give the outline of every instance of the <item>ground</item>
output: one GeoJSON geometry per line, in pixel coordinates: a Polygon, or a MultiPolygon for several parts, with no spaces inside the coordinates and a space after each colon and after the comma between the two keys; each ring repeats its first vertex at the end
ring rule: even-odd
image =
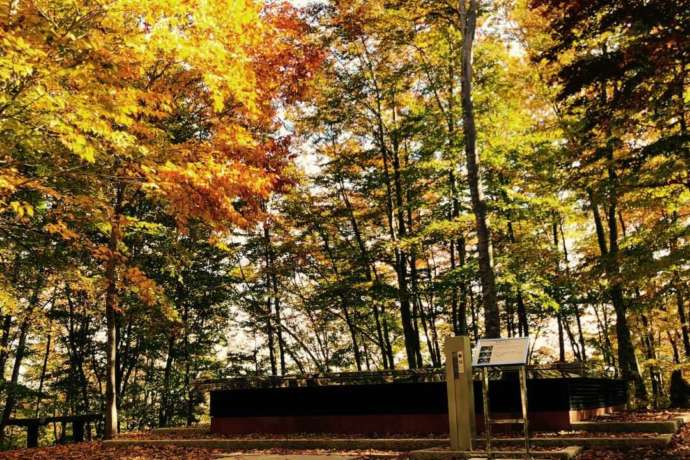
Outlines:
{"type": "MultiPolygon", "coordinates": [[[[228,460],[242,457],[246,460],[348,460],[374,458],[380,460],[384,458],[408,458],[405,452],[301,450],[303,451],[275,449],[258,452],[230,452],[217,449],[186,448],[170,446],[160,447],[143,447],[139,446],[117,447],[107,446],[100,442],[89,442],[31,449],[22,449],[0,453],[0,460],[46,460],[50,459],[79,460],[153,460],[172,459],[195,460],[228,460]],[[262,454],[260,459],[257,454],[262,454]]],[[[598,448],[586,449],[578,456],[576,460],[612,460],[683,459],[690,460],[690,425],[685,425],[674,435],[671,443],[664,447],[650,448],[640,448],[632,445],[627,449],[614,450],[598,448]]],[[[127,439],[164,439],[205,438],[213,436],[203,428],[179,432],[137,433],[122,436],[127,439]]],[[[605,418],[601,421],[654,421],[671,420],[681,414],[673,412],[628,412],[605,418]]],[[[618,438],[644,437],[644,433],[609,433],[605,435],[618,438]]],[[[538,437],[555,436],[583,436],[583,433],[539,433],[538,437]]],[[[592,437],[603,436],[599,433],[587,433],[592,437]]],[[[259,435],[263,438],[270,437],[265,435],[259,435]]]]}
{"type": "MultiPolygon", "coordinates": [[[[226,452],[215,449],[196,449],[173,447],[137,447],[119,448],[105,447],[99,442],[82,443],[31,449],[23,449],[0,453],[0,460],[101,460],[155,460],[172,459],[195,460],[217,460],[221,458],[241,457],[243,453],[233,452],[226,452]]],[[[613,460],[633,459],[637,460],[656,459],[690,459],[690,440],[686,429],[669,448],[661,450],[644,448],[614,451],[610,450],[594,449],[584,451],[577,460],[596,460],[600,459],[613,460]]],[[[320,455],[333,456],[333,460],[347,456],[363,459],[370,458],[378,458],[378,455],[369,455],[356,452],[321,452],[320,455]]],[[[310,451],[293,451],[287,452],[263,451],[275,459],[297,454],[308,455],[313,459],[316,454],[310,451]]],[[[405,458],[404,453],[400,453],[398,458],[405,458]]]]}
{"type": "MultiPolygon", "coordinates": [[[[686,425],[675,435],[671,444],[665,448],[661,449],[647,448],[631,448],[627,450],[619,450],[615,451],[611,450],[596,449],[586,450],[579,456],[577,460],[596,460],[600,459],[613,460],[623,460],[632,459],[636,460],[657,459],[690,459],[690,426],[686,425]]],[[[620,434],[620,436],[625,436],[625,434],[620,434]]]]}
{"type": "Polygon", "coordinates": [[[217,459],[223,452],[219,450],[207,449],[192,449],[172,447],[138,447],[116,448],[103,446],[101,442],[86,442],[33,449],[22,449],[4,452],[0,453],[0,459],[5,460],[112,460],[154,460],[173,459],[196,460],[206,460],[217,459]]]}
{"type": "MultiPolygon", "coordinates": [[[[255,457],[258,452],[229,452],[217,449],[197,449],[173,447],[138,447],[116,448],[104,446],[101,442],[85,442],[81,443],[30,449],[22,449],[0,453],[0,459],[5,460],[136,460],[161,460],[165,459],[200,460],[211,460],[239,458],[245,456],[255,457]]],[[[272,450],[262,451],[262,460],[277,460],[298,455],[305,460],[314,460],[326,457],[332,460],[341,460],[345,457],[362,459],[382,457],[377,453],[365,452],[311,451],[285,451],[274,449],[272,450]]],[[[386,458],[395,458],[395,455],[386,455],[386,458]]]]}

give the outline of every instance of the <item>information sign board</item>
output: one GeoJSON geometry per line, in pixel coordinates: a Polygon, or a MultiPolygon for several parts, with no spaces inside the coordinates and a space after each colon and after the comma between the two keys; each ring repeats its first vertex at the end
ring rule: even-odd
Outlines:
{"type": "Polygon", "coordinates": [[[481,339],[477,342],[473,356],[473,366],[478,367],[521,365],[526,365],[529,349],[529,337],[520,337],[518,338],[488,339],[481,339]]]}

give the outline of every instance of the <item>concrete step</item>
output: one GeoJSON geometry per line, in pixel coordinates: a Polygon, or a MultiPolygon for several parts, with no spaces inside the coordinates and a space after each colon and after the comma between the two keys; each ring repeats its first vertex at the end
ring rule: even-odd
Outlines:
{"type": "MultiPolygon", "coordinates": [[[[103,441],[105,446],[121,447],[138,446],[170,446],[225,449],[238,451],[279,449],[308,450],[312,449],[353,450],[370,450],[405,452],[439,447],[444,448],[449,445],[449,439],[421,439],[341,438],[272,439],[214,439],[120,439],[103,441]]],[[[617,449],[635,447],[664,447],[672,441],[672,434],[659,434],[654,436],[612,437],[536,437],[531,439],[531,445],[543,447],[566,447],[570,446],[597,447],[617,449]]],[[[524,445],[524,438],[497,438],[491,441],[493,446],[510,446],[520,448],[524,445]]],[[[483,439],[476,439],[477,445],[482,445],[483,439]]]]}
{"type": "Polygon", "coordinates": [[[449,446],[449,439],[420,438],[406,439],[391,438],[387,439],[377,438],[311,438],[301,439],[297,438],[277,439],[238,439],[208,438],[206,439],[123,439],[107,440],[103,442],[105,446],[118,447],[145,446],[170,446],[204,448],[213,448],[240,451],[277,449],[308,450],[312,449],[353,450],[370,450],[403,452],[428,448],[449,446]]]}
{"type": "Polygon", "coordinates": [[[192,426],[158,428],[154,428],[150,430],[150,433],[154,434],[187,434],[206,433],[210,433],[210,424],[202,424],[200,425],[192,426]]]}
{"type": "MultiPolygon", "coordinates": [[[[486,452],[480,450],[470,451],[456,451],[448,449],[427,449],[410,452],[410,457],[414,460],[427,460],[482,459],[489,457],[486,452]]],[[[578,446],[570,446],[561,449],[546,451],[530,451],[532,458],[568,460],[573,459],[583,450],[578,446]]],[[[491,459],[525,459],[525,453],[517,450],[510,451],[506,450],[492,450],[491,455],[491,459]]]]}
{"type": "Polygon", "coordinates": [[[585,421],[579,422],[574,422],[571,424],[573,429],[578,431],[595,432],[620,433],[676,433],[684,423],[679,419],[664,421],[647,421],[625,422],[589,422],[585,421]]]}
{"type": "MultiPolygon", "coordinates": [[[[589,448],[593,447],[619,449],[639,447],[662,447],[668,445],[672,440],[673,434],[659,434],[654,436],[642,436],[610,437],[601,436],[595,437],[536,437],[531,439],[531,445],[543,447],[555,447],[578,446],[589,448]]],[[[491,441],[492,445],[501,446],[524,446],[524,438],[498,438],[491,441]]],[[[478,438],[477,443],[483,442],[478,438]]]]}

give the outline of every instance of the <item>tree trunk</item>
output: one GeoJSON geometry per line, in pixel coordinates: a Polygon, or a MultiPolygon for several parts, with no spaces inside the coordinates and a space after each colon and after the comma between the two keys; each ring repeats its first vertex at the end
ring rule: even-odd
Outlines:
{"type": "Polygon", "coordinates": [[[666,331],[668,339],[672,347],[673,360],[673,364],[680,364],[680,354],[678,349],[677,342],[672,335],[670,330],[667,329],[666,331]]]}
{"type": "Polygon", "coordinates": [[[279,355],[281,375],[286,375],[287,373],[286,358],[285,345],[282,332],[282,324],[281,303],[278,294],[277,277],[275,273],[272,275],[274,292],[273,293],[275,313],[276,322],[278,326],[277,332],[279,349],[279,355]]]}
{"type": "MultiPolygon", "coordinates": [[[[559,293],[559,286],[554,286],[556,294],[554,297],[556,297],[559,303],[559,309],[556,313],[557,324],[558,328],[559,359],[560,362],[565,362],[565,352],[564,329],[566,319],[564,314],[563,314],[564,300],[559,293]]],[[[560,278],[561,273],[560,258],[558,247],[558,230],[557,223],[555,220],[552,226],[552,231],[554,247],[554,251],[557,254],[555,268],[557,279],[560,278]]]]}
{"type": "MultiPolygon", "coordinates": [[[[518,321],[518,329],[519,335],[526,337],[529,336],[529,329],[527,313],[522,293],[522,289],[520,284],[521,278],[518,273],[518,281],[516,298],[518,321]]],[[[509,219],[507,223],[508,236],[510,240],[511,244],[516,244],[516,239],[511,219],[509,219]]],[[[510,318],[512,322],[512,313],[510,318]]]]}
{"type": "MultiPolygon", "coordinates": [[[[0,382],[5,382],[5,370],[9,353],[9,347],[12,319],[10,312],[8,312],[3,316],[2,331],[2,337],[0,340],[0,382]]],[[[15,286],[18,280],[20,265],[20,257],[16,255],[13,264],[11,284],[15,286]]]]}
{"type": "MultiPolygon", "coordinates": [[[[460,301],[458,306],[459,310],[458,314],[459,326],[459,335],[468,335],[468,323],[467,319],[468,305],[468,285],[467,281],[463,279],[460,284],[460,301]]],[[[460,237],[456,242],[456,246],[458,254],[459,267],[464,267],[466,263],[466,246],[464,237],[460,237]]]]}
{"type": "Polygon", "coordinates": [[[559,311],[556,316],[557,321],[558,335],[559,357],[559,362],[563,363],[566,361],[565,356],[565,348],[564,337],[563,324],[562,315],[559,311]]]}
{"type": "Polygon", "coordinates": [[[571,345],[571,349],[577,361],[582,362],[582,356],[580,350],[579,344],[575,338],[570,325],[569,319],[567,315],[563,315],[562,317],[564,329],[565,332],[571,345]]]}
{"type": "MultiPolygon", "coordinates": [[[[264,315],[266,323],[267,339],[267,344],[269,353],[269,357],[271,372],[272,377],[277,375],[277,364],[275,354],[275,347],[274,330],[272,318],[272,306],[270,296],[267,295],[265,315],[264,315]]],[[[268,287],[269,284],[268,275],[266,275],[266,286],[268,287]]]]}
{"type": "Polygon", "coordinates": [[[412,369],[418,367],[417,358],[418,340],[415,340],[415,329],[413,325],[407,280],[407,269],[406,256],[405,252],[396,249],[396,260],[397,268],[396,272],[398,284],[398,292],[399,296],[401,317],[406,353],[408,361],[408,367],[412,369]]]}
{"type": "MultiPolygon", "coordinates": [[[[372,274],[373,270],[371,264],[368,250],[361,234],[359,226],[355,217],[354,210],[345,190],[344,186],[341,181],[339,185],[340,196],[348,212],[348,216],[360,254],[360,263],[364,272],[365,277],[368,283],[378,283],[378,278],[376,273],[372,274]]],[[[381,354],[384,369],[394,368],[392,360],[389,363],[381,320],[378,307],[376,302],[372,300],[372,310],[375,321],[378,344],[381,354]]]]}
{"type": "MultiPolygon", "coordinates": [[[[362,371],[362,357],[357,338],[356,330],[356,326],[354,322],[352,313],[349,307],[349,299],[345,292],[339,290],[338,295],[340,300],[341,308],[350,335],[356,366],[358,371],[362,371]]],[[[326,230],[322,228],[319,224],[317,228],[323,242],[324,250],[328,257],[334,274],[337,280],[341,280],[340,271],[337,264],[336,256],[330,245],[329,237],[326,230]]]]}
{"type": "Polygon", "coordinates": [[[108,248],[110,254],[107,262],[105,275],[107,286],[105,299],[107,339],[106,350],[106,401],[104,435],[104,439],[113,439],[118,433],[117,392],[117,343],[116,330],[118,302],[117,295],[117,283],[118,247],[121,236],[121,210],[124,189],[120,184],[117,188],[113,211],[108,248]]]}
{"type": "Polygon", "coordinates": [[[190,343],[189,339],[190,331],[190,324],[189,303],[185,301],[183,312],[183,323],[184,327],[183,332],[183,355],[185,364],[184,373],[184,391],[186,399],[186,422],[187,426],[191,426],[194,420],[193,411],[193,391],[191,385],[192,375],[191,377],[192,356],[190,349],[190,343]]]}
{"type": "Polygon", "coordinates": [[[608,329],[605,323],[599,314],[599,310],[596,305],[593,305],[593,309],[597,323],[598,338],[597,343],[603,356],[605,364],[616,369],[615,361],[613,359],[612,345],[611,345],[608,333],[608,329]]]}
{"type": "Polygon", "coordinates": [[[15,353],[15,360],[10,381],[6,391],[6,400],[5,405],[0,422],[0,443],[4,438],[4,430],[17,402],[17,387],[21,367],[26,351],[26,342],[28,333],[31,323],[34,310],[38,303],[39,297],[43,284],[43,272],[40,273],[25,316],[20,326],[18,344],[15,353]]]}
{"type": "MultiPolygon", "coordinates": [[[[84,348],[88,340],[88,327],[90,319],[89,315],[87,314],[85,302],[82,301],[83,310],[80,317],[79,335],[75,330],[75,306],[72,298],[70,286],[66,284],[65,289],[65,295],[69,308],[67,346],[68,350],[71,372],[79,377],[79,381],[82,401],[81,408],[84,412],[88,412],[89,407],[88,390],[88,381],[85,373],[83,364],[86,353],[84,348]]],[[[95,375],[100,388],[101,382],[100,377],[93,367],[95,375]]]]}
{"type": "Polygon", "coordinates": [[[434,276],[432,273],[432,266],[431,262],[428,258],[426,261],[427,265],[427,279],[429,288],[428,291],[428,298],[427,302],[428,306],[428,315],[433,346],[436,354],[435,360],[436,366],[441,366],[442,361],[441,354],[441,348],[439,343],[437,326],[436,325],[436,304],[434,296],[434,276]]]}
{"type": "Polygon", "coordinates": [[[281,308],[279,296],[279,290],[277,272],[275,264],[275,255],[273,249],[270,231],[268,224],[264,224],[264,235],[266,247],[266,262],[268,275],[267,278],[267,288],[271,293],[266,292],[269,299],[269,313],[273,315],[273,310],[270,305],[271,297],[273,298],[273,305],[275,309],[274,319],[276,326],[276,332],[278,343],[280,370],[282,376],[287,373],[286,369],[285,348],[282,332],[281,323],[281,308]]]}
{"type": "Polygon", "coordinates": [[[2,327],[2,336],[0,339],[0,381],[5,381],[5,370],[9,353],[9,339],[11,330],[12,322],[12,316],[8,314],[4,316],[2,327]]]}
{"type": "Polygon", "coordinates": [[[473,212],[475,216],[478,243],[477,248],[485,318],[485,336],[491,338],[500,337],[500,319],[496,295],[495,278],[492,264],[490,246],[490,233],[487,221],[487,213],[486,204],[481,187],[479,158],[476,149],[476,130],[472,97],[472,54],[478,11],[478,0],[460,0],[460,19],[462,26],[463,44],[461,58],[461,93],[467,173],[473,212]]]}
{"type": "MultiPolygon", "coordinates": [[[[608,247],[599,239],[601,254],[609,285],[609,295],[616,314],[616,328],[618,343],[618,363],[623,378],[634,382],[636,397],[641,400],[647,400],[646,390],[643,380],[640,374],[627,320],[627,307],[625,299],[623,286],[620,276],[618,233],[618,180],[613,147],[606,145],[607,171],[606,189],[608,200],[606,204],[606,215],[608,230],[608,247]]],[[[603,104],[607,103],[606,83],[602,82],[600,93],[600,99],[603,104]]],[[[594,214],[598,214],[598,210],[593,200],[592,205],[594,214]]],[[[597,235],[603,235],[603,229],[597,229],[597,235]]],[[[601,218],[594,220],[601,225],[601,218]]],[[[610,136],[608,124],[605,129],[610,136]]],[[[592,200],[593,194],[589,194],[592,200]]]]}
{"type": "Polygon", "coordinates": [[[504,303],[505,317],[504,315],[505,320],[506,334],[509,338],[514,336],[515,328],[515,313],[512,299],[507,298],[504,303]]]}
{"type": "MultiPolygon", "coordinates": [[[[616,206],[615,191],[613,192],[609,205],[607,218],[609,233],[609,246],[607,247],[603,225],[593,192],[589,191],[591,206],[594,217],[596,231],[604,266],[610,285],[608,289],[608,294],[616,314],[616,333],[618,341],[618,364],[623,378],[634,382],[636,391],[636,398],[646,400],[646,390],[639,371],[626,315],[626,308],[623,289],[618,277],[620,271],[617,260],[618,252],[618,238],[616,216],[616,206]]],[[[616,179],[611,169],[609,167],[609,175],[611,179],[616,179]]]]}
{"type": "MultiPolygon", "coordinates": [[[[572,306],[576,322],[578,334],[578,339],[580,351],[580,358],[582,362],[587,362],[586,348],[581,319],[581,315],[578,303],[574,302],[572,306]]],[[[563,228],[563,220],[561,217],[558,221],[558,230],[560,235],[563,253],[564,263],[564,268],[566,273],[570,278],[569,263],[569,257],[565,238],[563,228]]]]}
{"type": "MultiPolygon", "coordinates": [[[[640,314],[640,319],[644,329],[643,336],[643,342],[645,346],[645,354],[648,361],[652,362],[656,362],[656,352],[654,342],[653,333],[648,319],[645,314],[640,314]]],[[[649,366],[650,379],[651,383],[654,407],[656,408],[662,395],[663,389],[660,372],[656,363],[649,366]]]]}
{"type": "MultiPolygon", "coordinates": [[[[688,322],[687,313],[685,307],[685,290],[679,273],[677,269],[674,269],[673,274],[674,278],[672,282],[672,286],[675,292],[675,297],[679,322],[681,330],[684,353],[686,358],[690,358],[690,329],[688,322]]],[[[669,243],[669,249],[672,256],[678,249],[678,237],[673,237],[669,243]]],[[[679,218],[677,210],[672,213],[672,223],[676,224],[679,218]]],[[[681,133],[685,135],[685,130],[681,133]]]]}
{"type": "Polygon", "coordinates": [[[576,320],[578,335],[580,345],[581,355],[582,362],[586,362],[587,360],[586,348],[582,325],[580,312],[579,307],[576,303],[574,306],[574,313],[576,320]]]}
{"type": "MultiPolygon", "coordinates": [[[[407,281],[406,254],[397,247],[394,249],[395,257],[395,270],[397,279],[399,304],[406,352],[409,368],[417,368],[417,348],[414,333],[407,281]]],[[[388,153],[385,144],[382,149],[384,164],[384,175],[387,185],[387,193],[388,197],[387,201],[389,225],[392,241],[397,240],[393,225],[393,209],[388,161],[389,163],[388,153]]]]}
{"type": "MultiPolygon", "coordinates": [[[[413,304],[415,312],[421,322],[429,353],[431,360],[432,366],[439,367],[441,363],[436,361],[439,355],[436,351],[430,332],[434,327],[432,323],[434,320],[431,315],[427,316],[425,310],[420,288],[420,278],[417,266],[417,257],[416,248],[410,249],[410,272],[412,287],[413,304]]],[[[413,215],[411,203],[412,197],[408,189],[406,202],[407,210],[407,228],[410,232],[414,232],[413,221],[413,215]]],[[[418,347],[418,363],[421,368],[423,361],[421,355],[421,347],[418,347]]],[[[415,322],[416,336],[418,337],[419,333],[415,322]]],[[[406,158],[406,165],[409,163],[406,158]]]]}
{"type": "Polygon", "coordinates": [[[174,348],[175,344],[174,335],[170,333],[168,344],[168,349],[163,379],[163,387],[161,395],[161,401],[159,411],[159,427],[164,427],[168,426],[170,417],[169,404],[170,382],[174,357],[174,348]]]}
{"type": "Polygon", "coordinates": [[[472,329],[473,337],[475,344],[479,339],[479,322],[476,303],[475,304],[474,295],[471,287],[468,291],[469,297],[468,295],[472,319],[472,329]]]}
{"type": "Polygon", "coordinates": [[[386,315],[385,303],[381,303],[381,317],[383,329],[383,335],[385,343],[386,348],[386,352],[388,355],[388,360],[390,365],[390,369],[395,369],[395,363],[394,358],[393,349],[390,337],[390,329],[388,325],[388,321],[386,315]]]}
{"type": "Polygon", "coordinates": [[[36,406],[35,411],[35,417],[39,417],[40,410],[40,406],[43,398],[43,390],[49,357],[51,348],[52,340],[52,318],[49,322],[49,327],[48,334],[46,340],[46,346],[42,365],[37,394],[36,406]]]}
{"type": "MultiPolygon", "coordinates": [[[[406,350],[408,358],[409,369],[416,368],[421,366],[418,330],[415,323],[415,316],[410,312],[411,308],[415,308],[414,299],[410,300],[410,291],[408,286],[407,273],[407,253],[399,248],[398,266],[398,280],[400,292],[401,304],[401,316],[406,350]]],[[[405,204],[403,198],[403,188],[401,174],[401,169],[399,151],[399,145],[396,137],[394,135],[393,140],[393,147],[391,151],[392,157],[394,187],[395,205],[399,238],[405,238],[407,234],[407,229],[404,216],[405,210],[405,204]]],[[[395,106],[392,113],[395,117],[395,106]]]]}
{"type": "MultiPolygon", "coordinates": [[[[466,304],[464,312],[458,311],[459,307],[458,302],[458,291],[454,282],[451,287],[451,319],[452,329],[456,335],[466,335],[467,331],[466,314],[466,304]]],[[[459,212],[459,207],[456,195],[456,179],[452,169],[449,172],[449,182],[451,194],[451,209],[449,215],[449,220],[454,220],[457,216],[459,212]]],[[[449,244],[450,268],[454,272],[456,268],[455,248],[456,244],[455,240],[451,240],[449,244]]],[[[454,136],[454,123],[449,122],[449,136],[454,136]]],[[[458,255],[461,259],[460,251],[465,249],[458,247],[458,255]]],[[[451,96],[450,100],[452,100],[452,91],[451,96]]]]}
{"type": "Polygon", "coordinates": [[[676,301],[679,319],[681,326],[682,340],[685,354],[686,358],[690,358],[690,338],[689,327],[685,308],[684,303],[685,303],[684,298],[683,292],[680,283],[677,283],[675,290],[676,301]]]}
{"type": "MultiPolygon", "coordinates": [[[[417,318],[421,321],[424,334],[432,361],[434,361],[434,353],[429,334],[429,326],[427,322],[427,318],[424,311],[424,307],[419,288],[419,278],[418,271],[416,267],[417,261],[416,252],[413,248],[410,252],[410,277],[412,288],[412,296],[413,312],[415,332],[415,336],[419,338],[419,331],[417,322],[417,318]]],[[[421,346],[418,346],[417,351],[417,363],[421,368],[423,361],[421,355],[421,346]]]]}
{"type": "MultiPolygon", "coordinates": [[[[452,330],[455,336],[462,335],[460,331],[459,319],[458,312],[458,295],[457,290],[454,285],[450,287],[451,302],[450,321],[452,330]]],[[[451,241],[449,245],[450,264],[450,268],[453,273],[456,269],[455,252],[455,242],[451,241]]]]}
{"type": "Polygon", "coordinates": [[[356,329],[352,317],[350,310],[347,305],[344,296],[341,296],[341,307],[350,335],[354,356],[356,367],[358,372],[362,372],[362,357],[357,338],[356,329]]]}
{"type": "Polygon", "coordinates": [[[645,386],[639,371],[638,365],[626,317],[626,310],[622,289],[618,284],[610,291],[616,314],[616,327],[618,342],[618,361],[621,368],[622,378],[634,381],[636,391],[636,397],[643,400],[647,398],[645,386]]]}
{"type": "Polygon", "coordinates": [[[621,369],[621,374],[623,378],[634,382],[637,399],[646,400],[646,390],[640,374],[627,320],[626,315],[626,310],[622,289],[619,285],[614,285],[610,293],[616,316],[616,329],[618,341],[618,362],[621,369]]]}
{"type": "Polygon", "coordinates": [[[388,357],[386,351],[385,342],[384,342],[382,325],[378,307],[376,303],[372,303],[372,311],[374,316],[376,328],[377,340],[379,348],[381,355],[382,362],[384,369],[390,369],[391,367],[388,362],[388,357]]]}
{"type": "MultiPolygon", "coordinates": [[[[386,188],[386,212],[389,234],[392,242],[396,242],[399,238],[395,231],[394,222],[393,188],[390,172],[390,152],[386,140],[386,131],[383,119],[383,96],[379,88],[377,80],[369,59],[369,53],[365,44],[364,51],[372,80],[376,101],[375,113],[377,126],[376,133],[376,139],[382,156],[384,177],[386,188]]],[[[399,305],[407,358],[409,368],[418,368],[417,358],[419,343],[418,337],[415,337],[415,329],[413,325],[407,281],[406,254],[396,246],[394,250],[395,256],[395,269],[397,277],[399,305]]],[[[404,220],[402,228],[398,228],[399,236],[404,236],[404,220]]],[[[398,223],[401,219],[401,213],[403,208],[398,206],[398,223]]],[[[397,202],[401,205],[401,198],[397,202]]],[[[395,116],[395,108],[392,115],[395,116]]]]}
{"type": "Polygon", "coordinates": [[[5,405],[0,423],[0,440],[4,439],[4,430],[17,402],[16,398],[17,387],[19,375],[22,363],[26,350],[26,340],[30,324],[30,320],[27,318],[22,323],[20,328],[18,345],[15,354],[15,360],[9,384],[7,388],[5,405]]]}

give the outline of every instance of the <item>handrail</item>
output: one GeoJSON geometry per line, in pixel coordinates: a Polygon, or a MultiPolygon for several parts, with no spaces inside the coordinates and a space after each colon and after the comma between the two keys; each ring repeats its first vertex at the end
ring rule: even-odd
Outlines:
{"type": "MultiPolygon", "coordinates": [[[[355,384],[445,382],[445,368],[430,368],[353,372],[318,373],[277,376],[257,375],[250,375],[216,379],[196,379],[192,384],[199,390],[255,388],[281,388],[338,385],[355,384]]],[[[596,369],[589,363],[555,363],[547,365],[531,365],[527,367],[529,378],[566,378],[589,377],[605,377],[604,373],[596,369]]],[[[496,373],[492,372],[492,378],[500,377],[500,372],[496,373]]]]}
{"type": "Polygon", "coordinates": [[[244,388],[248,387],[259,388],[272,388],[353,384],[411,382],[441,381],[445,380],[445,370],[441,368],[422,368],[410,370],[393,370],[358,372],[319,373],[277,376],[252,375],[221,379],[200,379],[193,382],[194,386],[201,389],[211,389],[215,387],[234,388],[244,388]]]}

